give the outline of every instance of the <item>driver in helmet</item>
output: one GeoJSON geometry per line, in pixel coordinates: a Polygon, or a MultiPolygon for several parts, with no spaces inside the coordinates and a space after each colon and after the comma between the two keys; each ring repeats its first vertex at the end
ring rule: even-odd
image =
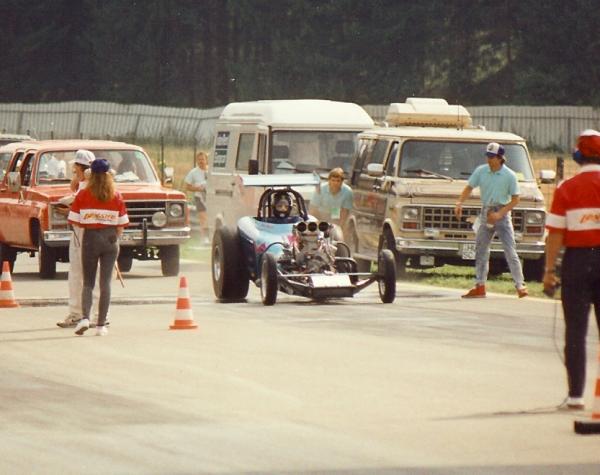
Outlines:
{"type": "Polygon", "coordinates": [[[274,194],[272,204],[271,217],[270,221],[274,223],[290,223],[296,221],[298,217],[290,217],[292,209],[292,202],[291,198],[287,192],[279,192],[274,194]]]}

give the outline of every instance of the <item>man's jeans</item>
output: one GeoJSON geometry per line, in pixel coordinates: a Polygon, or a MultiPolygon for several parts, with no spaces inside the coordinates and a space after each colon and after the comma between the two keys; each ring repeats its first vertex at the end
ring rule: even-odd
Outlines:
{"type": "Polygon", "coordinates": [[[483,207],[479,218],[481,223],[477,232],[476,239],[476,259],[475,263],[476,277],[476,284],[480,285],[484,285],[487,279],[489,268],[490,244],[493,238],[496,233],[502,244],[505,257],[513,279],[517,288],[524,288],[524,278],[520,261],[516,251],[516,244],[514,238],[514,231],[510,212],[497,222],[491,228],[487,224],[487,213],[493,211],[497,211],[501,206],[491,206],[487,207],[483,207]]]}

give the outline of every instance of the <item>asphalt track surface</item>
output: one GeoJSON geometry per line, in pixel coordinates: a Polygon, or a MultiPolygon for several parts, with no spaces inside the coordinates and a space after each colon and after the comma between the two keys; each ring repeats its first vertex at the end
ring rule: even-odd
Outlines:
{"type": "Polygon", "coordinates": [[[316,305],[302,298],[281,297],[275,307],[262,307],[257,290],[252,288],[246,303],[220,304],[213,297],[208,266],[184,261],[181,272],[188,279],[196,330],[168,330],[174,318],[179,279],[161,277],[157,262],[135,263],[122,288],[114,282],[110,333],[107,337],[76,336],[54,324],[66,314],[66,266],[60,264],[57,280],[40,282],[35,273],[35,259],[19,258],[12,281],[19,308],[0,310],[0,473],[237,474],[600,474],[600,436],[580,436],[573,433],[573,420],[590,418],[596,372],[597,333],[592,326],[588,344],[589,365],[586,398],[588,410],[575,413],[556,409],[566,393],[565,375],[560,358],[563,328],[560,309],[550,300],[493,295],[486,299],[463,301],[458,290],[399,284],[396,303],[381,305],[374,285],[355,297],[316,305]]]}

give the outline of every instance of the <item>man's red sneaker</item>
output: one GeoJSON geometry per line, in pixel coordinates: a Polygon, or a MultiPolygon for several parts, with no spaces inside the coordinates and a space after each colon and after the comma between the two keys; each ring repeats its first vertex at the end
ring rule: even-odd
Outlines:
{"type": "Polygon", "coordinates": [[[517,288],[517,293],[519,298],[527,297],[529,295],[527,287],[517,288]]]}
{"type": "Polygon", "coordinates": [[[462,298],[485,298],[486,296],[486,292],[485,285],[476,285],[475,287],[469,290],[466,294],[462,295],[462,298]]]}

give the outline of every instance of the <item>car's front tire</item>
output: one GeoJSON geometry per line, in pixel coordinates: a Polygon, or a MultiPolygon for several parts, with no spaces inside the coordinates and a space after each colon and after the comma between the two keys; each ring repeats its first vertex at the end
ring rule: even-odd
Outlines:
{"type": "Polygon", "coordinates": [[[382,303],[391,303],[395,300],[396,292],[396,266],[393,253],[388,249],[384,249],[379,253],[378,270],[379,277],[378,280],[379,293],[382,303]]]}
{"type": "Polygon", "coordinates": [[[274,305],[276,301],[278,288],[277,265],[275,258],[272,254],[264,253],[262,258],[261,271],[261,283],[260,287],[261,293],[261,297],[263,304],[267,306],[274,305]]]}
{"type": "Polygon", "coordinates": [[[216,297],[222,301],[229,301],[242,300],[247,296],[249,284],[248,273],[244,261],[239,236],[237,232],[233,232],[224,226],[215,231],[212,242],[211,263],[213,287],[216,297]]]}
{"type": "MultiPolygon", "coordinates": [[[[175,276],[179,273],[180,263],[180,254],[179,245],[168,245],[159,247],[159,254],[161,262],[161,268],[163,276],[175,276]]],[[[129,267],[131,268],[131,264],[129,267]]]]}

